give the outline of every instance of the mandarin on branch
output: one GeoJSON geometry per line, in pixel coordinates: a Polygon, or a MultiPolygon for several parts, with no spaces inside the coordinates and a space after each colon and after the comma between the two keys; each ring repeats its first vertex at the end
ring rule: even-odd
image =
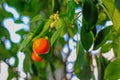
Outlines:
{"type": "Polygon", "coordinates": [[[33,61],[40,62],[44,61],[42,60],[44,59],[40,57],[37,53],[33,52],[32,53],[31,57],[33,61]]]}
{"type": "Polygon", "coordinates": [[[48,39],[43,38],[39,38],[39,39],[34,40],[33,45],[33,51],[38,54],[47,54],[49,52],[50,48],[50,44],[48,40],[48,39]]]}

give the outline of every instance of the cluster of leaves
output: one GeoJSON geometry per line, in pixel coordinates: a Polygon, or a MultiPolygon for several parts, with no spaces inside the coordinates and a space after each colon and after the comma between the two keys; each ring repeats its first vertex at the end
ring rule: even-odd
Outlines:
{"type": "MultiPolygon", "coordinates": [[[[22,31],[17,32],[23,36],[21,37],[27,36],[25,37],[21,44],[16,44],[12,43],[12,46],[10,50],[6,50],[5,47],[3,37],[5,37],[5,39],[10,39],[9,34],[4,28],[0,26],[0,30],[4,35],[0,34],[0,59],[5,61],[7,59],[14,56],[16,62],[15,66],[10,66],[10,70],[12,70],[11,68],[17,67],[18,63],[18,60],[16,55],[18,47],[20,46],[19,51],[21,51],[25,52],[24,69],[24,71],[27,75],[28,71],[32,77],[32,80],[36,80],[39,79],[43,80],[47,80],[47,70],[49,70],[50,69],[53,75],[52,76],[55,80],[56,78],[55,73],[54,73],[56,69],[64,67],[64,68],[66,72],[66,64],[67,63],[62,60],[61,51],[65,44],[68,44],[68,41],[65,41],[63,37],[66,33],[68,34],[69,38],[72,38],[78,31],[80,36],[80,41],[77,41],[77,45],[76,49],[77,59],[74,66],[74,71],[77,76],[78,77],[83,80],[87,80],[94,79],[95,77],[91,68],[92,64],[93,66],[92,60],[95,59],[97,64],[98,72],[98,80],[102,80],[106,79],[115,80],[120,78],[120,71],[119,73],[120,65],[119,54],[120,46],[120,31],[119,33],[120,29],[119,30],[120,25],[119,20],[120,22],[120,13],[119,0],[81,0],[83,1],[77,0],[48,0],[48,3],[44,0],[34,0],[30,1],[14,0],[8,1],[10,0],[5,0],[6,3],[10,5],[15,7],[19,12],[22,15],[26,15],[30,16],[31,19],[30,24],[31,24],[29,34],[28,31],[26,36],[26,32],[22,31]],[[48,37],[48,41],[49,40],[51,45],[51,49],[49,53],[45,55],[40,55],[46,60],[42,63],[38,63],[31,61],[32,44],[35,39],[39,38],[41,37],[48,37]],[[107,52],[111,50],[112,49],[113,49],[115,57],[113,58],[115,59],[110,61],[103,57],[102,54],[107,52]],[[82,25],[79,32],[77,20],[78,22],[79,20],[79,14],[82,14],[82,22],[81,20],[82,25]],[[92,51],[96,51],[94,50],[100,50],[99,55],[92,55],[92,51]],[[108,21],[112,21],[113,24],[108,26],[104,24],[108,21]],[[82,13],[81,12],[75,13],[75,10],[81,8],[82,8],[82,13]],[[54,19],[56,13],[57,14],[58,14],[59,19],[54,19]],[[101,30],[97,30],[99,26],[101,26],[101,30]],[[50,18],[50,15],[53,15],[53,18],[50,18]],[[52,28],[51,26],[52,23],[52,28]]],[[[4,16],[0,18],[0,24],[5,17],[9,17],[12,16],[6,13],[4,9],[0,8],[0,13],[4,16]]],[[[14,76],[18,77],[18,75],[16,75],[14,71],[9,71],[9,79],[13,78],[14,76]]],[[[28,78],[30,77],[25,77],[28,78]]]]}
{"type": "Polygon", "coordinates": [[[86,80],[91,78],[93,76],[91,72],[90,65],[92,65],[91,60],[92,60],[91,58],[92,56],[90,55],[90,53],[95,50],[101,49],[100,50],[99,56],[94,56],[97,58],[95,58],[97,63],[98,73],[98,78],[99,80],[108,79],[112,80],[119,79],[120,77],[119,77],[120,75],[116,75],[115,77],[115,74],[119,74],[119,72],[117,71],[120,67],[119,68],[119,63],[116,62],[119,60],[119,35],[119,26],[120,28],[119,19],[120,15],[119,8],[117,8],[115,4],[118,1],[108,0],[102,0],[102,2],[97,2],[97,3],[94,1],[85,0],[83,6],[83,11],[82,26],[80,35],[81,39],[81,42],[83,47],[89,54],[86,54],[87,55],[91,56],[90,58],[88,56],[87,59],[89,62],[90,63],[86,63],[86,56],[85,58],[81,58],[80,56],[83,55],[81,56],[86,55],[82,53],[84,52],[82,49],[81,55],[80,55],[78,51],[78,56],[76,63],[76,66],[79,62],[79,66],[81,66],[81,69],[79,69],[80,72],[77,71],[78,76],[82,75],[82,78],[80,76],[80,79],[84,79],[86,80]],[[102,53],[105,53],[109,51],[112,47],[114,52],[115,57],[113,61],[109,61],[102,56],[102,53]],[[114,25],[106,26],[99,31],[97,31],[97,25],[105,25],[103,23],[104,23],[108,20],[111,20],[113,24],[114,25]],[[82,59],[81,61],[83,61],[84,65],[80,65],[82,64],[78,60],[80,60],[79,57],[82,59]],[[87,78],[86,75],[89,71],[89,75],[87,78]],[[115,63],[117,67],[114,66],[115,63]],[[83,75],[81,74],[82,71],[83,75]],[[88,68],[85,67],[88,66],[88,68]],[[100,23],[102,22],[102,24],[100,23]],[[91,73],[91,77],[90,75],[91,73]],[[83,76],[84,74],[84,78],[83,76]],[[108,42],[109,41],[111,42],[108,42]],[[92,47],[92,50],[91,49],[92,47]]]}
{"type": "Polygon", "coordinates": [[[119,77],[120,75],[116,75],[115,77],[115,74],[119,74],[120,73],[116,70],[120,68],[118,63],[117,62],[119,59],[119,35],[119,26],[120,28],[119,19],[120,15],[119,8],[115,7],[115,2],[117,1],[109,0],[102,0],[102,2],[98,2],[91,0],[84,0],[83,6],[82,9],[83,16],[82,21],[82,26],[80,34],[81,39],[81,43],[83,47],[83,49],[85,49],[87,54],[85,54],[91,56],[89,57],[81,58],[84,63],[85,64],[81,65],[79,57],[82,55],[82,57],[84,56],[83,51],[85,53],[82,49],[81,55],[80,55],[78,51],[78,57],[76,62],[76,66],[79,62],[79,66],[81,66],[81,69],[78,70],[82,72],[79,72],[77,71],[78,76],[81,76],[80,79],[85,79],[85,80],[89,79],[93,76],[91,72],[90,65],[92,65],[91,61],[93,58],[91,59],[92,56],[90,54],[92,51],[100,49],[100,51],[99,56],[94,56],[97,58],[95,58],[97,63],[98,73],[98,78],[99,80],[108,79],[112,80],[119,79],[120,77],[119,77]],[[102,56],[102,53],[106,53],[106,52],[110,51],[111,48],[113,48],[114,54],[115,56],[114,61],[109,61],[102,56]],[[114,25],[107,26],[104,24],[107,20],[111,20],[113,24],[114,25]],[[98,31],[97,30],[98,25],[104,25],[105,27],[98,31]],[[89,75],[87,78],[86,75],[89,71],[89,75]],[[116,62],[116,66],[118,67],[113,67],[116,62]],[[87,62],[86,63],[86,58],[89,61],[87,62]],[[84,74],[84,78],[83,76],[84,74]],[[102,24],[101,23],[102,21],[102,24]],[[109,41],[111,42],[108,42],[109,41]],[[78,60],[78,63],[77,62],[78,60]]]}

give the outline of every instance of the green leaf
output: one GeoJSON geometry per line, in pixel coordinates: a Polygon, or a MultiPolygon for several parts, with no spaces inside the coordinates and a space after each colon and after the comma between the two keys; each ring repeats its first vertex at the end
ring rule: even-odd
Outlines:
{"type": "Polygon", "coordinates": [[[42,27],[42,31],[39,31],[39,33],[33,40],[34,42],[34,40],[39,38],[45,34],[46,33],[47,33],[50,27],[50,24],[54,21],[52,19],[48,19],[45,24],[44,27],[42,24],[43,29],[42,27]]]}
{"type": "Polygon", "coordinates": [[[45,22],[47,21],[44,20],[42,21],[38,24],[36,28],[31,29],[31,31],[34,35],[32,36],[34,37],[40,33],[44,28],[45,22]]]}
{"type": "Polygon", "coordinates": [[[112,17],[114,13],[115,8],[114,1],[115,0],[102,0],[103,6],[103,8],[107,14],[110,19],[112,19],[112,17]]]}
{"type": "Polygon", "coordinates": [[[52,11],[54,11],[55,0],[52,0],[52,11]]]}
{"type": "Polygon", "coordinates": [[[81,29],[80,35],[81,39],[81,42],[85,50],[86,48],[87,52],[92,45],[93,43],[93,36],[92,32],[86,32],[86,31],[83,26],[81,29]]]}
{"type": "Polygon", "coordinates": [[[44,21],[42,21],[37,27],[31,30],[31,31],[24,40],[20,46],[19,52],[20,51],[22,51],[31,41],[42,29],[44,24],[44,21]]]}
{"type": "Polygon", "coordinates": [[[34,75],[38,78],[40,78],[37,80],[41,79],[39,80],[46,80],[47,76],[46,66],[47,68],[47,66],[45,61],[41,62],[33,62],[32,65],[33,75],[34,75]]]}
{"type": "Polygon", "coordinates": [[[94,44],[94,50],[95,50],[99,48],[106,42],[110,35],[111,31],[112,27],[111,29],[112,26],[109,26],[105,28],[100,31],[95,39],[94,44]]]}
{"type": "Polygon", "coordinates": [[[69,0],[68,3],[68,18],[70,21],[74,19],[75,9],[75,4],[74,0],[69,0]]]}
{"type": "Polygon", "coordinates": [[[98,16],[98,20],[97,23],[101,23],[107,19],[107,15],[103,12],[100,12],[98,16]]]}
{"type": "Polygon", "coordinates": [[[23,65],[24,65],[23,68],[25,73],[29,72],[32,73],[33,73],[32,67],[31,54],[27,53],[26,52],[26,57],[25,57],[23,65]]]}
{"type": "Polygon", "coordinates": [[[90,80],[91,79],[92,73],[90,67],[90,58],[89,53],[85,53],[84,56],[84,62],[83,69],[80,68],[79,64],[76,64],[74,70],[75,68],[75,72],[77,76],[78,77],[82,80],[90,80]]]}
{"type": "MultiPolygon", "coordinates": [[[[83,69],[84,61],[84,49],[81,43],[78,43],[77,46],[77,50],[76,55],[77,53],[77,59],[75,63],[75,66],[77,66],[78,64],[79,68],[83,69]]],[[[75,70],[76,70],[76,69],[75,68],[75,70]]]]}
{"type": "Polygon", "coordinates": [[[107,43],[103,45],[101,49],[101,53],[105,53],[109,51],[110,51],[110,50],[112,47],[112,43],[107,43]]]}
{"type": "Polygon", "coordinates": [[[98,71],[98,80],[104,80],[104,73],[103,73],[105,70],[110,61],[109,61],[105,58],[102,56],[97,57],[99,56],[94,57],[96,58],[96,60],[98,71]]]}
{"type": "Polygon", "coordinates": [[[117,33],[115,30],[112,34],[112,38],[113,42],[112,40],[112,45],[114,53],[114,54],[116,57],[120,56],[120,51],[119,53],[120,47],[120,28],[117,33]]]}
{"type": "Polygon", "coordinates": [[[60,35],[60,34],[65,27],[63,26],[61,26],[59,30],[58,28],[57,32],[56,30],[52,36],[50,41],[51,45],[52,46],[56,40],[57,40],[60,35]]]}
{"type": "Polygon", "coordinates": [[[93,30],[92,29],[96,26],[94,26],[97,22],[98,16],[98,12],[96,7],[92,0],[85,0],[83,7],[83,22],[82,20],[83,25],[87,31],[93,30]]]}
{"type": "Polygon", "coordinates": [[[113,24],[116,31],[118,31],[120,27],[120,21],[119,23],[120,19],[120,13],[116,8],[112,17],[113,21],[113,24]]]}
{"type": "Polygon", "coordinates": [[[30,23],[37,22],[35,21],[43,20],[43,17],[39,14],[37,15],[31,19],[30,23]]]}
{"type": "Polygon", "coordinates": [[[20,47],[19,51],[23,51],[25,48],[30,42],[33,37],[33,33],[29,33],[20,46],[20,47]]]}
{"type": "Polygon", "coordinates": [[[117,58],[117,59],[110,63],[105,70],[104,80],[116,80],[120,79],[120,70],[119,72],[120,68],[120,58],[117,58]]]}
{"type": "Polygon", "coordinates": [[[70,27],[68,27],[67,30],[70,37],[73,37],[78,31],[78,29],[70,27]]]}
{"type": "Polygon", "coordinates": [[[57,20],[56,21],[54,25],[57,30],[62,26],[64,26],[63,18],[62,20],[61,18],[57,20]]]}
{"type": "Polygon", "coordinates": [[[120,13],[118,9],[116,8],[115,4],[115,0],[103,0],[103,4],[104,4],[103,8],[107,14],[108,16],[113,22],[114,27],[116,31],[118,31],[120,27],[120,22],[119,24],[120,18],[120,13]]]}
{"type": "MultiPolygon", "coordinates": [[[[61,29],[59,28],[65,26],[65,24],[63,20],[64,19],[59,18],[61,19],[56,20],[55,24],[54,25],[56,29],[56,30],[61,29]]],[[[67,27],[65,27],[63,31],[62,29],[60,36],[63,36],[67,31],[67,27]]]]}

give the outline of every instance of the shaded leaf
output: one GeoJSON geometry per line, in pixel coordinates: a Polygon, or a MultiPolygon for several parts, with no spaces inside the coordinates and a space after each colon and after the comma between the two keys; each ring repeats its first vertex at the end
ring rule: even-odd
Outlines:
{"type": "Polygon", "coordinates": [[[40,78],[37,80],[41,79],[39,80],[46,80],[47,76],[47,72],[46,69],[47,65],[45,61],[41,62],[33,62],[32,66],[33,65],[34,65],[33,72],[34,72],[33,75],[34,75],[38,78],[40,78]]]}
{"type": "Polygon", "coordinates": [[[98,16],[98,12],[96,7],[92,0],[85,0],[83,7],[83,19],[82,24],[83,22],[83,28],[84,26],[87,31],[93,30],[92,29],[96,26],[94,26],[97,22],[98,16]]]}
{"type": "Polygon", "coordinates": [[[119,7],[120,3],[120,0],[115,0],[115,5],[116,7],[119,11],[120,13],[120,5],[119,7]]]}
{"type": "Polygon", "coordinates": [[[32,67],[33,73],[34,75],[38,76],[38,71],[36,66],[34,66],[36,65],[32,63],[32,67]]]}
{"type": "Polygon", "coordinates": [[[46,54],[42,54],[38,56],[42,57],[45,61],[50,61],[53,53],[52,51],[53,49],[52,47],[49,52],[46,54]]]}
{"type": "Polygon", "coordinates": [[[102,46],[107,40],[108,39],[111,32],[112,27],[111,29],[111,27],[113,26],[109,26],[105,28],[100,31],[95,39],[94,44],[94,50],[95,50],[102,46]]]}
{"type": "Polygon", "coordinates": [[[94,36],[95,37],[97,33],[97,30],[95,26],[92,30],[92,32],[94,36]]]}
{"type": "Polygon", "coordinates": [[[93,43],[93,36],[92,32],[86,32],[86,31],[83,26],[81,29],[80,35],[81,39],[81,42],[85,50],[86,48],[87,52],[92,45],[93,43]]]}
{"type": "Polygon", "coordinates": [[[120,68],[120,58],[117,58],[117,59],[110,63],[105,70],[104,80],[116,80],[120,79],[120,70],[119,72],[120,68]]]}
{"type": "Polygon", "coordinates": [[[82,80],[90,80],[92,75],[92,73],[90,67],[90,58],[89,53],[85,53],[84,58],[84,63],[83,68],[82,70],[78,64],[76,64],[76,65],[74,69],[75,69],[75,72],[77,76],[78,77],[82,80]]]}
{"type": "Polygon", "coordinates": [[[57,11],[61,12],[60,11],[61,4],[59,4],[63,1],[60,2],[59,0],[52,0],[52,5],[53,13],[56,13],[57,11]]]}
{"type": "Polygon", "coordinates": [[[104,72],[106,68],[109,63],[109,61],[102,56],[98,57],[96,55],[96,60],[98,71],[98,80],[104,80],[104,72]]]}

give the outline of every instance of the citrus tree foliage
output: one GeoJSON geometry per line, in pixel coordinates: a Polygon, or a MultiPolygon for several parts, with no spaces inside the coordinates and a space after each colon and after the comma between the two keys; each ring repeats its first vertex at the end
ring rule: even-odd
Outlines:
{"type": "MultiPolygon", "coordinates": [[[[1,0],[0,3],[0,24],[2,24],[2,21],[6,18],[12,17],[14,16],[10,13],[5,11],[3,4],[5,3],[9,4],[8,5],[13,7],[19,12],[20,16],[25,15],[30,17],[30,30],[26,32],[27,31],[21,30],[17,31],[16,33],[21,35],[22,37],[20,43],[15,43],[10,40],[10,36],[9,33],[6,28],[3,27],[3,25],[0,25],[0,61],[3,61],[8,64],[8,71],[9,73],[8,80],[10,80],[14,77],[19,78],[20,76],[18,70],[17,72],[18,61],[17,52],[19,51],[24,52],[25,56],[24,62],[23,65],[23,69],[27,76],[28,72],[31,75],[24,78],[27,80],[45,80],[49,79],[50,75],[54,80],[57,80],[56,70],[58,69],[62,70],[61,76],[62,74],[61,80],[66,79],[64,80],[69,80],[69,78],[65,74],[69,73],[72,75],[76,75],[79,79],[84,80],[86,80],[95,79],[95,75],[93,73],[94,71],[93,60],[95,60],[97,65],[98,75],[98,80],[115,80],[120,79],[120,57],[119,59],[120,53],[120,1],[118,0],[1,0]],[[31,59],[32,47],[33,41],[39,38],[46,38],[49,40],[50,44],[50,50],[47,54],[43,55],[39,55],[45,60],[42,62],[36,62],[31,59]],[[73,62],[74,66],[74,70],[72,71],[71,72],[67,72],[67,68],[68,58],[71,52],[71,50],[69,46],[69,40],[73,38],[76,34],[78,32],[80,36],[80,40],[74,40],[75,43],[77,43],[76,50],[76,60],[77,61],[73,62]],[[109,60],[104,57],[103,54],[110,51],[112,48],[113,50],[114,55],[113,59],[109,60]],[[11,47],[10,50],[6,49],[4,41],[9,39],[11,43],[11,47]],[[63,49],[66,44],[68,48],[68,52],[65,55],[65,59],[63,58],[64,56],[61,54],[63,49]],[[15,61],[14,65],[10,65],[8,61],[6,61],[12,57],[16,58],[15,59],[15,61]],[[107,21],[111,21],[112,25],[107,26],[106,23],[107,21]],[[68,39],[66,41],[63,36],[66,34],[68,35],[68,39]],[[97,51],[95,50],[100,50],[94,55],[93,56],[92,52],[97,51]],[[48,73],[51,72],[50,74],[48,73]]],[[[18,19],[19,20],[15,20],[16,23],[21,23],[22,21],[18,19]]]]}

